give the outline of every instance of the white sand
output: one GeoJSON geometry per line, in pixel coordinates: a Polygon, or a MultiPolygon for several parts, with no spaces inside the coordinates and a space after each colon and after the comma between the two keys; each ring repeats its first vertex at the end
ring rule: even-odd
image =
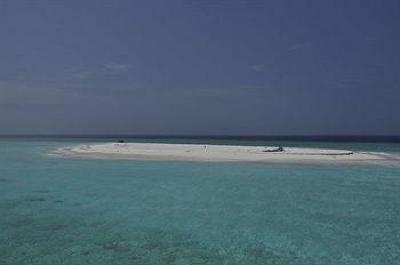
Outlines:
{"type": "Polygon", "coordinates": [[[52,153],[54,154],[79,157],[114,159],[153,160],[171,160],[194,161],[227,161],[250,162],[275,163],[307,163],[318,164],[322,163],[337,164],[345,163],[350,164],[381,164],[384,162],[392,164],[400,165],[400,157],[383,153],[361,152],[355,152],[344,150],[337,150],[306,148],[292,148],[284,147],[284,152],[264,152],[267,150],[274,150],[275,147],[250,146],[210,145],[188,144],[171,144],[149,143],[107,143],[103,144],[95,144],[81,145],[70,148],[61,148],[52,153]]]}

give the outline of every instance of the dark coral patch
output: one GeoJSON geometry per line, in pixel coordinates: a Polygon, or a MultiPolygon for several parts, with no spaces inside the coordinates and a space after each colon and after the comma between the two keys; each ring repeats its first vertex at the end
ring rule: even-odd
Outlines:
{"type": "Polygon", "coordinates": [[[29,197],[24,200],[27,202],[42,202],[46,201],[46,199],[42,197],[29,197]]]}

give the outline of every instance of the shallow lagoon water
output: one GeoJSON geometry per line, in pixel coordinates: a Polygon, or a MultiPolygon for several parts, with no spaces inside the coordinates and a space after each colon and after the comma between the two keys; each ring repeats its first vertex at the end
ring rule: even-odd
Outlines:
{"type": "MultiPolygon", "coordinates": [[[[189,162],[128,161],[83,159],[66,159],[46,156],[47,150],[72,143],[66,142],[0,140],[0,265],[24,264],[261,264],[399,264],[400,255],[400,167],[342,167],[189,162]]],[[[391,149],[386,145],[374,144],[373,148],[391,149]]]]}

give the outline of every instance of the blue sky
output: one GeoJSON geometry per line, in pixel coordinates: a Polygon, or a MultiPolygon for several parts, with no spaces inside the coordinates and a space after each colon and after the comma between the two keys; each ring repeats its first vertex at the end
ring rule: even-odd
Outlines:
{"type": "Polygon", "coordinates": [[[226,1],[222,0],[176,1],[45,1],[0,1],[0,134],[209,134],[297,135],[400,134],[400,1],[226,1]]]}

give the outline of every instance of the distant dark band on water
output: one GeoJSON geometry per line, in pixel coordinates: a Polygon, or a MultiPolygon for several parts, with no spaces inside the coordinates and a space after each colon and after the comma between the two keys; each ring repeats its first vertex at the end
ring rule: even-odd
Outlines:
{"type": "Polygon", "coordinates": [[[233,135],[160,135],[156,135],[114,134],[116,135],[106,134],[92,135],[86,134],[82,135],[74,134],[69,135],[65,134],[39,135],[20,135],[0,135],[0,138],[20,138],[43,139],[66,139],[70,138],[77,139],[150,139],[178,139],[217,140],[228,140],[251,141],[299,141],[322,142],[377,142],[400,143],[400,136],[376,136],[354,135],[341,135],[337,136],[329,135],[289,135],[277,136],[233,135]]]}

